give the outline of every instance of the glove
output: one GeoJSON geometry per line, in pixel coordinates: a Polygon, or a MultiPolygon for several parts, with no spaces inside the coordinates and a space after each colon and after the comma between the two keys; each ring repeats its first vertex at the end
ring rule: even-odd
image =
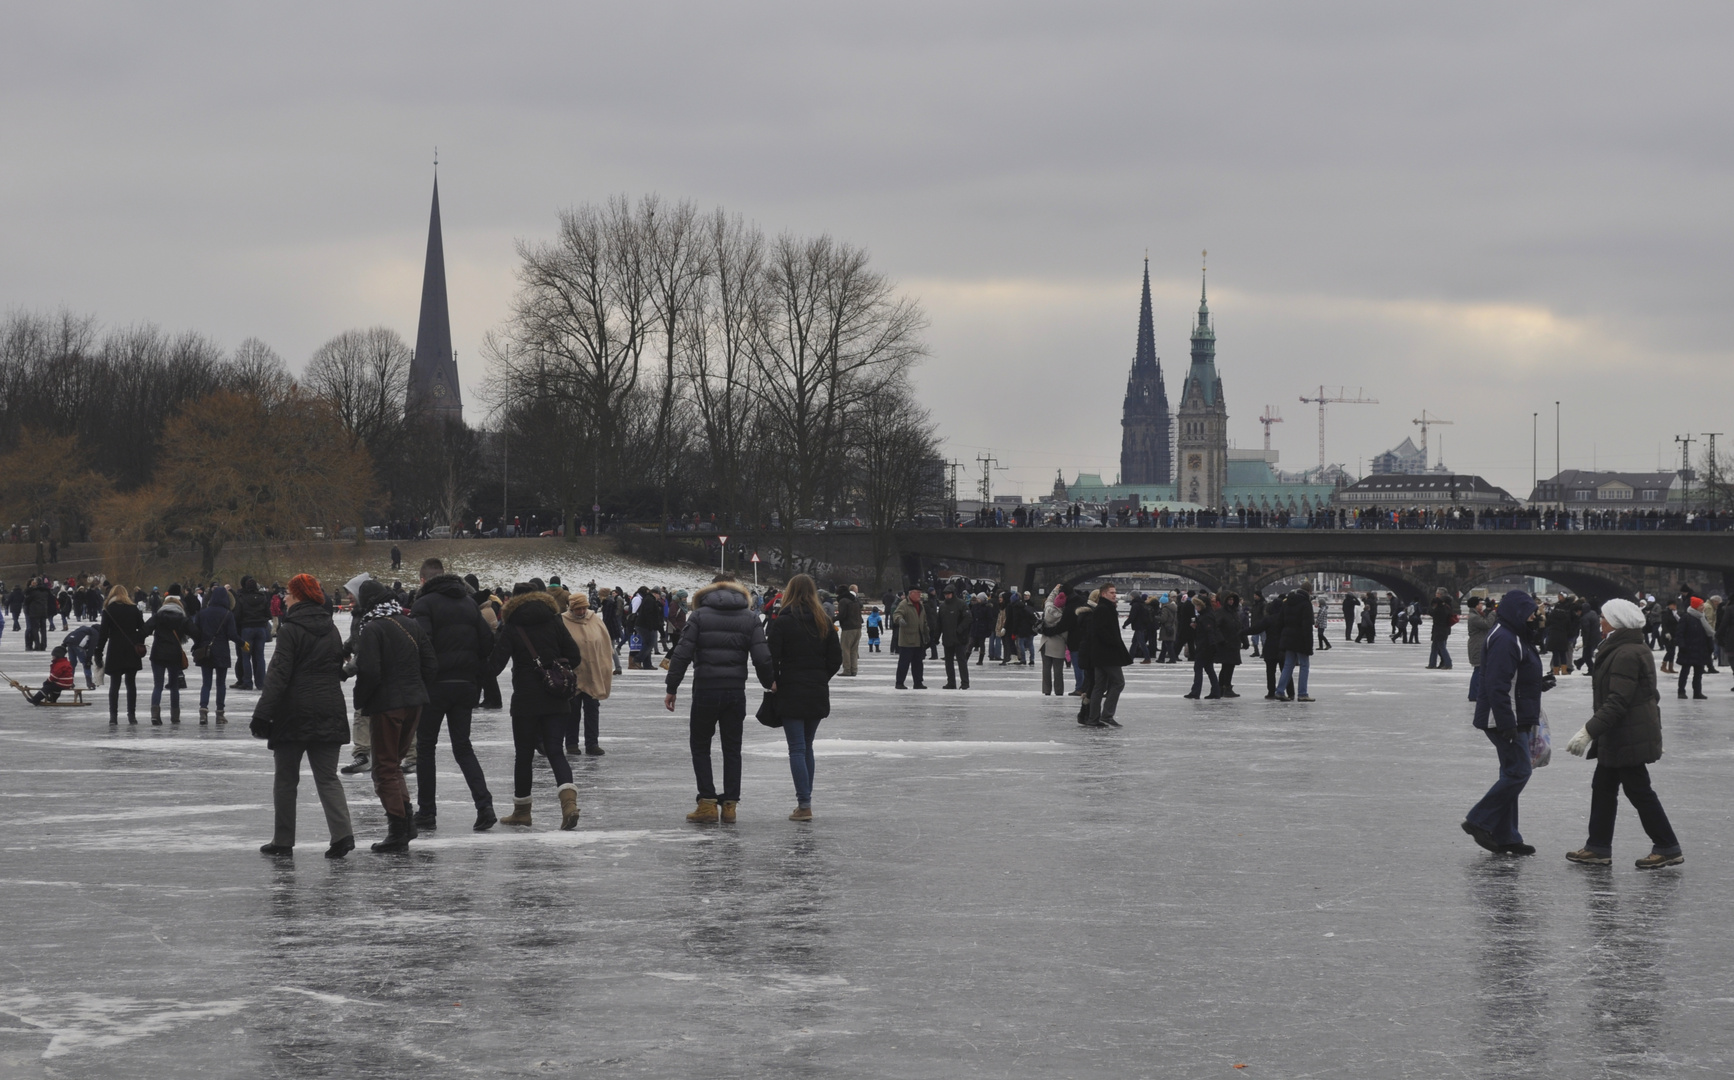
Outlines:
{"type": "Polygon", "coordinates": [[[1569,741],[1566,747],[1567,752],[1575,756],[1584,756],[1592,740],[1586,726],[1580,729],[1569,741]]]}
{"type": "Polygon", "coordinates": [[[1550,673],[1544,677],[1541,683],[1541,689],[1544,693],[1551,690],[1557,686],[1557,677],[1550,673]]]}
{"type": "Polygon", "coordinates": [[[257,739],[266,740],[270,738],[271,732],[271,726],[270,722],[260,717],[255,716],[251,721],[249,727],[250,733],[257,739]]]}

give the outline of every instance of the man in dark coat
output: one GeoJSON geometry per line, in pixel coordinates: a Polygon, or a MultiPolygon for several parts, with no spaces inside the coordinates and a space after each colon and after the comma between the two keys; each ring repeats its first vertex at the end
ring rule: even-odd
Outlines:
{"type": "Polygon", "coordinates": [[[411,613],[432,642],[437,661],[437,674],[429,686],[429,698],[416,729],[417,810],[413,822],[417,829],[437,829],[436,748],[442,721],[448,725],[452,753],[465,779],[478,815],[473,830],[482,832],[497,823],[492,797],[471,741],[472,713],[479,700],[482,665],[492,652],[495,637],[465,582],[454,574],[446,573],[440,559],[427,559],[421,567],[421,588],[411,613]]]}
{"type": "Polygon", "coordinates": [[[1357,595],[1351,592],[1342,599],[1342,608],[1345,627],[1345,641],[1353,642],[1358,636],[1356,617],[1356,611],[1361,602],[1357,595]]]}
{"type": "Polygon", "coordinates": [[[640,638],[639,664],[642,669],[653,669],[652,659],[660,639],[664,620],[663,602],[659,591],[641,588],[638,606],[634,614],[634,627],[640,638]]]}
{"type": "Polygon", "coordinates": [[[24,606],[25,624],[25,651],[46,651],[49,621],[58,609],[53,593],[46,579],[33,579],[25,594],[24,606]]]}
{"type": "Polygon", "coordinates": [[[694,592],[693,611],[680,640],[671,651],[666,684],[665,709],[674,711],[677,692],[689,666],[694,670],[693,698],[689,716],[691,753],[698,790],[696,809],[686,817],[691,822],[717,822],[732,822],[740,795],[741,747],[746,706],[745,685],[749,660],[762,686],[767,689],[775,682],[763,624],[750,608],[750,593],[729,575],[719,575],[712,583],[694,592]],[[714,782],[711,757],[712,738],[721,729],[725,781],[720,801],[714,782]]]}
{"type": "Polygon", "coordinates": [[[1713,658],[1712,635],[1702,611],[1704,602],[1700,597],[1691,597],[1688,607],[1678,616],[1678,698],[1685,698],[1688,678],[1692,679],[1692,695],[1702,701],[1706,696],[1702,691],[1702,677],[1713,658]]]}
{"type": "Polygon", "coordinates": [[[1191,601],[1195,613],[1192,622],[1192,646],[1194,677],[1190,690],[1182,697],[1197,701],[1201,696],[1205,677],[1209,682],[1209,699],[1216,700],[1222,696],[1215,668],[1217,645],[1221,637],[1222,627],[1209,592],[1199,591],[1191,601]]]}
{"type": "Polygon", "coordinates": [[[1588,838],[1583,848],[1566,854],[1570,861],[1599,865],[1610,864],[1619,790],[1624,789],[1653,845],[1651,854],[1636,863],[1641,870],[1683,863],[1682,848],[1649,778],[1647,767],[1663,756],[1656,664],[1644,636],[1645,613],[1629,600],[1617,599],[1605,602],[1598,618],[1598,629],[1607,634],[1591,669],[1593,716],[1567,746],[1568,752],[1596,758],[1588,838]]]}
{"type": "Polygon", "coordinates": [[[1276,692],[1278,699],[1292,699],[1303,703],[1316,700],[1307,694],[1307,682],[1314,645],[1314,612],[1311,583],[1304,580],[1299,587],[1286,595],[1282,604],[1279,643],[1283,657],[1281,674],[1276,692]]]}
{"type": "Polygon", "coordinates": [[[1461,827],[1482,847],[1500,854],[1533,855],[1534,847],[1524,843],[1518,827],[1518,799],[1533,772],[1531,741],[1539,721],[1544,683],[1540,656],[1524,635],[1536,603],[1527,593],[1514,589],[1501,598],[1496,610],[1497,623],[1484,642],[1481,692],[1472,724],[1483,731],[1496,748],[1500,769],[1499,778],[1465,817],[1461,827]]]}
{"type": "Polygon", "coordinates": [[[1131,656],[1121,635],[1121,622],[1117,606],[1117,589],[1111,584],[1101,588],[1096,609],[1089,617],[1087,650],[1092,672],[1089,713],[1083,723],[1090,727],[1121,727],[1115,718],[1118,699],[1125,685],[1124,668],[1131,663],[1131,656]]]}
{"type": "Polygon", "coordinates": [[[369,718],[374,788],[388,816],[387,839],[372,846],[376,852],[403,852],[415,835],[412,820],[413,811],[401,765],[405,750],[413,745],[422,707],[429,701],[428,687],[439,675],[439,663],[430,637],[404,609],[391,590],[371,578],[360,585],[356,606],[361,615],[354,643],[356,680],[353,691],[356,712],[369,718]]]}
{"type": "Polygon", "coordinates": [[[265,645],[270,636],[270,595],[260,588],[256,579],[249,575],[242,578],[240,590],[234,598],[236,605],[235,620],[242,639],[241,652],[237,664],[235,689],[250,690],[261,684],[266,672],[265,645]]]}
{"type": "Polygon", "coordinates": [[[1431,623],[1431,644],[1428,663],[1428,669],[1449,669],[1453,666],[1447,647],[1452,628],[1458,620],[1457,604],[1443,587],[1436,590],[1429,612],[1431,623]]]}
{"type": "Polygon", "coordinates": [[[968,657],[970,642],[971,613],[963,600],[957,596],[954,585],[945,586],[945,599],[938,612],[939,631],[947,680],[942,689],[959,689],[959,669],[961,669],[961,689],[969,689],[968,657]]]}

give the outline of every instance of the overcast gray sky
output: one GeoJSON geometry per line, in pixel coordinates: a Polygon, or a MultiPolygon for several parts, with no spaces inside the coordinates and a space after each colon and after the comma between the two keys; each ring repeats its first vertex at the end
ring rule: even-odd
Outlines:
{"type": "Polygon", "coordinates": [[[479,339],[502,319],[513,288],[514,238],[547,236],[559,208],[616,194],[655,192],[739,211],[771,231],[827,232],[863,246],[929,312],[932,354],[919,378],[956,458],[991,452],[1009,465],[996,490],[1045,491],[1057,470],[1117,471],[1120,396],[1135,343],[1140,260],[1149,249],[1159,351],[1176,397],[1205,247],[1233,440],[1255,447],[1265,404],[1283,411],[1274,439],[1286,467],[1317,463],[1317,410],[1296,400],[1321,384],[1361,386],[1382,404],[1332,409],[1327,456],[1352,466],[1409,436],[1423,407],[1457,423],[1441,431],[1446,463],[1527,493],[1532,412],[1542,412],[1542,474],[1553,471],[1553,401],[1562,400],[1564,466],[1652,469],[1678,433],[1733,429],[1730,296],[1734,181],[1734,7],[1725,3],[1561,4],[426,4],[8,5],[1,15],[0,308],[74,308],[114,325],[145,321],[205,332],[227,345],[257,334],[299,368],[319,342],[345,328],[384,323],[414,338],[433,147],[438,145],[454,335],[467,387],[480,382],[479,339]]]}

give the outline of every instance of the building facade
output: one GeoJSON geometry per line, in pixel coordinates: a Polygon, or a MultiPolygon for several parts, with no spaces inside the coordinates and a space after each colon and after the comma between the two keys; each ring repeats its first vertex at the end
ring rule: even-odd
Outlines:
{"type": "Polygon", "coordinates": [[[1530,497],[1530,503],[1568,510],[1648,510],[1679,509],[1684,496],[1684,484],[1678,471],[1633,473],[1609,471],[1565,470],[1552,477],[1539,481],[1530,497]]]}
{"type": "Polygon", "coordinates": [[[1469,507],[1484,508],[1516,506],[1517,500],[1511,494],[1476,475],[1429,473],[1415,474],[1376,474],[1368,476],[1336,492],[1335,502],[1346,509],[1379,508],[1388,509],[1469,507]]]}
{"type": "Polygon", "coordinates": [[[1214,363],[1215,335],[1210,320],[1205,289],[1201,284],[1201,301],[1191,339],[1191,364],[1182,387],[1179,406],[1174,417],[1177,479],[1175,497],[1180,501],[1216,509],[1225,505],[1228,460],[1227,415],[1221,380],[1214,363]]]}
{"type": "Polygon", "coordinates": [[[1148,263],[1146,258],[1143,280],[1136,353],[1128,378],[1122,420],[1121,483],[1131,485],[1169,485],[1172,481],[1172,420],[1160,362],[1154,346],[1153,318],[1148,263]]]}

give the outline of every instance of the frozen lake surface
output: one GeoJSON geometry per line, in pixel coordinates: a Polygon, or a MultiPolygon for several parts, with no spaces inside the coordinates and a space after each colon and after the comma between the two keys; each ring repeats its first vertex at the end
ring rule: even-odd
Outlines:
{"type": "MultiPolygon", "coordinates": [[[[1426,672],[1424,647],[1379,643],[1315,656],[1309,706],[1263,702],[1261,663],[1240,669],[1238,703],[1181,701],[1191,673],[1155,665],[1130,668],[1118,733],[1078,728],[1073,699],[1042,698],[1035,668],[974,667],[974,690],[895,691],[888,656],[864,656],[861,677],[836,682],[834,716],[821,727],[814,823],[796,824],[782,736],[749,720],[744,797],[735,826],[688,826],[693,789],[684,716],[661,710],[662,673],[626,673],[602,711],[605,756],[576,762],[583,822],[560,833],[548,771],[537,774],[536,828],[471,834],[461,778],[441,743],[442,827],[396,858],[366,851],[385,824],[366,777],[346,781],[361,851],[329,862],[310,779],[302,782],[301,844],[292,862],[257,854],[270,835],[270,755],[245,727],[254,695],[231,693],[228,728],[166,727],[108,728],[105,708],[32,709],[12,690],[0,696],[0,934],[0,1077],[716,1076],[721,1077],[1622,1077],[1734,1075],[1734,879],[1729,860],[1734,724],[1726,674],[1707,681],[1708,702],[1662,701],[1668,754],[1651,772],[1688,853],[1685,867],[1646,874],[1631,867],[1649,845],[1623,805],[1611,870],[1567,865],[1562,854],[1584,842],[1591,766],[1563,754],[1535,776],[1523,801],[1524,832],[1541,854],[1521,860],[1486,855],[1457,826],[1496,773],[1491,748],[1468,724],[1467,671],[1426,672]]],[[[505,713],[481,713],[476,742],[498,802],[509,806],[511,748],[505,713]]],[[[1545,700],[1560,746],[1587,716],[1588,680],[1573,677],[1545,700]]],[[[0,668],[35,686],[48,664],[7,627],[0,668]]]]}

